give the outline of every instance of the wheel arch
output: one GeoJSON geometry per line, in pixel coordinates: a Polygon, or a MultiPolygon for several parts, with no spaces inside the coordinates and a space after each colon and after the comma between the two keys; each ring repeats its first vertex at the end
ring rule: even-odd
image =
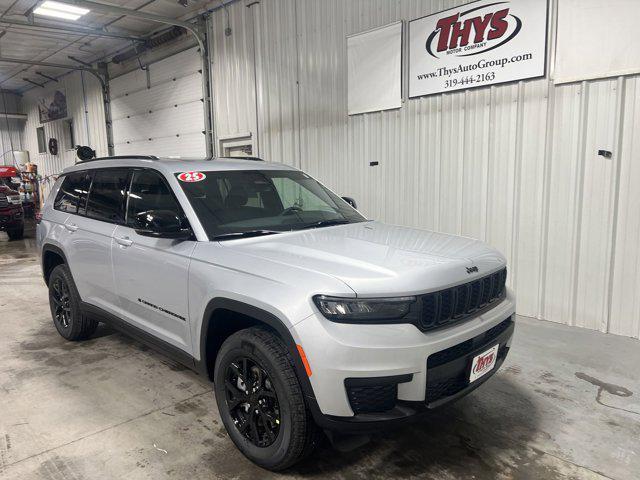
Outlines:
{"type": "Polygon", "coordinates": [[[65,254],[59,247],[51,244],[45,244],[42,248],[41,264],[44,279],[46,284],[48,285],[49,278],[51,273],[55,267],[61,264],[68,264],[65,254]]]}
{"type": "Polygon", "coordinates": [[[216,333],[228,332],[233,333],[249,326],[263,325],[276,333],[283,342],[290,353],[298,380],[306,397],[314,399],[313,391],[295,341],[291,333],[282,320],[275,315],[261,308],[235,300],[226,298],[215,298],[208,302],[203,317],[200,338],[200,360],[196,362],[196,369],[208,378],[213,381],[213,372],[217,355],[220,347],[228,335],[216,335],[216,333]],[[230,322],[239,318],[243,318],[253,323],[248,324],[241,321],[239,325],[233,325],[229,328],[219,322],[230,322]],[[230,317],[222,313],[232,313],[230,317]]]}

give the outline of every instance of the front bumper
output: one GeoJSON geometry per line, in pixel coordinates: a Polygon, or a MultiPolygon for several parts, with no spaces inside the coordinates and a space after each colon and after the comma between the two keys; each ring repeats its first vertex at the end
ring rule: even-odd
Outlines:
{"type": "Polygon", "coordinates": [[[313,390],[308,401],[317,423],[326,428],[345,431],[375,430],[382,424],[401,423],[414,415],[442,405],[467,394],[488,379],[501,365],[509,350],[515,323],[504,321],[515,318],[515,299],[509,291],[506,298],[492,309],[461,324],[424,334],[412,325],[354,325],[334,323],[317,314],[292,327],[298,342],[303,346],[313,374],[309,379],[313,390]],[[354,413],[346,385],[356,379],[362,382],[375,377],[394,377],[398,380],[395,406],[383,412],[369,413],[354,413]],[[468,383],[468,370],[472,357],[496,344],[500,345],[497,362],[492,371],[472,383],[468,383]]]}

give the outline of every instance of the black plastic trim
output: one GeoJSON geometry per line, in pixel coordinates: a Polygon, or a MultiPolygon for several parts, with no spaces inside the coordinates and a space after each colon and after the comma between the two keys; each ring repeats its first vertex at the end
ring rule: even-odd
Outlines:
{"type": "Polygon", "coordinates": [[[404,383],[412,381],[413,374],[406,374],[402,375],[377,377],[351,377],[345,379],[345,385],[348,387],[373,386],[404,383]]]}
{"type": "Polygon", "coordinates": [[[398,389],[398,384],[409,382],[413,379],[413,374],[376,377],[350,377],[345,379],[344,384],[351,409],[357,415],[367,413],[378,413],[387,412],[394,409],[397,403],[398,389]]]}
{"type": "MultiPolygon", "coordinates": [[[[314,418],[320,411],[315,402],[315,398],[312,387],[301,359],[295,342],[289,330],[280,319],[271,313],[254,306],[230,299],[221,297],[213,299],[208,303],[204,313],[200,339],[200,360],[196,360],[196,369],[212,380],[213,375],[213,371],[209,371],[207,360],[207,338],[213,314],[216,310],[221,309],[232,311],[255,319],[267,325],[275,330],[284,342],[292,357],[296,373],[303,392],[308,399],[313,400],[309,403],[315,404],[316,413],[314,413],[314,418]]],[[[313,413],[313,405],[309,405],[313,413]]]]}
{"type": "Polygon", "coordinates": [[[114,315],[98,307],[82,301],[81,308],[83,312],[135,339],[143,343],[156,350],[175,361],[195,371],[195,359],[186,352],[160,339],[137,327],[114,315]]]}
{"type": "Polygon", "coordinates": [[[69,265],[66,256],[60,248],[51,244],[47,243],[42,246],[41,257],[41,268],[42,274],[46,284],[48,284],[45,275],[45,253],[50,252],[54,253],[60,256],[63,260],[63,264],[69,265]]]}
{"type": "Polygon", "coordinates": [[[222,159],[243,160],[256,161],[260,161],[264,162],[265,161],[261,158],[256,156],[236,156],[232,157],[217,157],[215,158],[222,159]]]}
{"type": "MultiPolygon", "coordinates": [[[[491,372],[469,384],[461,390],[454,394],[428,403],[426,404],[428,409],[434,409],[446,404],[450,403],[466,395],[477,388],[495,373],[500,367],[506,358],[509,350],[506,345],[514,332],[515,324],[512,320],[509,327],[494,338],[477,343],[471,351],[461,356],[457,359],[431,369],[437,377],[447,377],[447,371],[458,372],[455,364],[463,361],[470,367],[470,360],[475,356],[481,353],[492,345],[501,344],[500,350],[505,349],[504,355],[496,360],[496,364],[491,372]]],[[[470,368],[466,368],[467,376],[470,371],[470,368]]],[[[427,379],[427,388],[430,383],[427,379]]]]}
{"type": "Polygon", "coordinates": [[[120,160],[139,159],[154,160],[158,160],[158,157],[150,155],[130,155],[128,156],[115,156],[99,157],[85,160],[81,160],[75,163],[78,164],[82,164],[96,161],[105,160],[120,160]]]}

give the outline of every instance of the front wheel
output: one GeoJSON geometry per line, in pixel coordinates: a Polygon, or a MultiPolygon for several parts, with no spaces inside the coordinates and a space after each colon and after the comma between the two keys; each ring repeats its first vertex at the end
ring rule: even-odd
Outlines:
{"type": "Polygon", "coordinates": [[[311,453],[319,438],[318,430],[306,407],[303,394],[293,367],[293,360],[280,338],[269,331],[259,328],[251,328],[235,333],[224,342],[217,357],[214,375],[214,389],[220,415],[232,441],[243,454],[254,463],[264,468],[275,471],[287,468],[311,453]]]}

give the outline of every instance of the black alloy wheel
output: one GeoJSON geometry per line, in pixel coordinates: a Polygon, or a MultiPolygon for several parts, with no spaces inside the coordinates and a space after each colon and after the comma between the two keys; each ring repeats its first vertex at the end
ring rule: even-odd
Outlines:
{"type": "Polygon", "coordinates": [[[225,388],[228,410],[238,431],[247,439],[256,446],[262,448],[267,447],[274,443],[279,433],[281,421],[278,399],[271,380],[266,370],[251,359],[246,357],[240,357],[228,365],[225,377],[225,388]]]}
{"type": "Polygon", "coordinates": [[[214,391],[220,417],[232,441],[245,456],[259,466],[274,471],[286,469],[311,453],[321,439],[322,431],[317,428],[309,411],[294,367],[294,357],[283,341],[275,332],[264,327],[250,327],[230,335],[222,344],[216,356],[214,375],[214,391]]]}
{"type": "Polygon", "coordinates": [[[62,277],[56,277],[52,283],[50,289],[50,298],[51,298],[54,320],[59,327],[66,330],[71,326],[72,314],[71,300],[69,287],[62,277]]]}

